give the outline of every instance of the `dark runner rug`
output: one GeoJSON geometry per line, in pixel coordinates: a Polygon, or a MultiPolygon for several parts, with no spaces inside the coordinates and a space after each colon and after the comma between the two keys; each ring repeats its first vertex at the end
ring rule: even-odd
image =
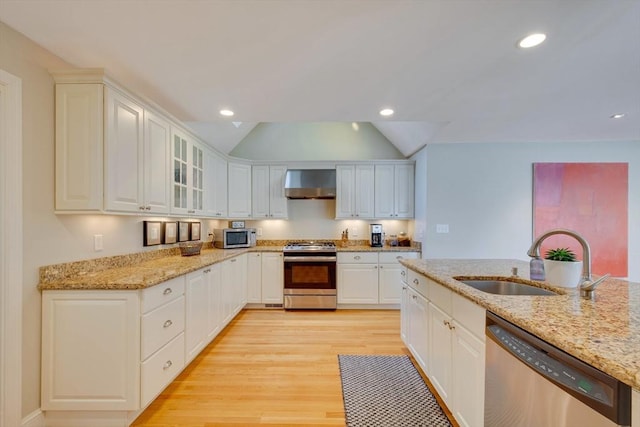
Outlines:
{"type": "Polygon", "coordinates": [[[416,427],[420,426],[439,427],[450,427],[451,424],[408,356],[338,355],[341,377],[347,427],[386,427],[399,426],[416,427]]]}

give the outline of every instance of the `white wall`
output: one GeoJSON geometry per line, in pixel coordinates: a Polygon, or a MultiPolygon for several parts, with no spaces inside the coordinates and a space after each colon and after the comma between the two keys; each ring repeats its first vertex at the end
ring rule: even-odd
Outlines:
{"type": "Polygon", "coordinates": [[[369,223],[383,224],[383,231],[388,235],[402,232],[413,233],[413,221],[403,220],[377,220],[373,221],[357,220],[334,220],[335,214],[335,200],[287,200],[289,220],[275,220],[247,221],[246,226],[260,228],[263,234],[257,239],[276,240],[284,240],[307,239],[315,240],[328,239],[340,239],[342,230],[349,229],[349,240],[367,240],[369,236],[369,223]]]}
{"type": "Polygon", "coordinates": [[[511,258],[528,260],[526,252],[532,241],[532,163],[537,162],[629,162],[629,278],[634,281],[640,281],[640,190],[640,141],[628,142],[543,143],[491,144],[440,144],[428,145],[426,149],[427,163],[426,185],[427,189],[426,232],[423,254],[424,258],[511,258]],[[436,224],[448,224],[450,232],[446,234],[436,234],[436,224]]]}
{"type": "Polygon", "coordinates": [[[349,122],[325,122],[321,123],[260,123],[230,152],[230,156],[254,160],[277,160],[281,161],[294,160],[353,160],[376,159],[402,159],[406,158],[370,123],[358,123],[356,128],[349,122]]]}

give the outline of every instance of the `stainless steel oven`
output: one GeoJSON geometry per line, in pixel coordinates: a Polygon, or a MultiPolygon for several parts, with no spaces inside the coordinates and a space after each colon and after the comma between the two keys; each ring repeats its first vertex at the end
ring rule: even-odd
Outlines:
{"type": "Polygon", "coordinates": [[[337,260],[335,244],[331,242],[289,242],[284,249],[284,309],[337,309],[336,271],[336,264],[337,260]]]}

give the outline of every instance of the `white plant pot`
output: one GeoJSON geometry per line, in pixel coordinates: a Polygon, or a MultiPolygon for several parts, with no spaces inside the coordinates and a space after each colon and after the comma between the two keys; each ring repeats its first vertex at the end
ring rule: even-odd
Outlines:
{"type": "Polygon", "coordinates": [[[583,264],[582,261],[566,262],[568,261],[557,261],[544,259],[544,265],[546,278],[546,282],[553,286],[564,287],[575,287],[579,284],[582,274],[582,268],[583,264]]]}

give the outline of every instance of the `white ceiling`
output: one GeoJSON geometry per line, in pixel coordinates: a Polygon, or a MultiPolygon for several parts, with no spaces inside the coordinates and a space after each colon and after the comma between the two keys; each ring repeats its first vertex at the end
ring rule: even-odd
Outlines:
{"type": "Polygon", "coordinates": [[[426,143],[612,140],[640,140],[640,0],[263,0],[89,0],[0,0],[0,19],[75,66],[105,68],[108,74],[125,86],[153,100],[185,122],[195,122],[194,129],[215,146],[228,153],[258,122],[323,121],[361,121],[371,122],[407,156],[426,143]],[[549,36],[545,44],[527,51],[515,48],[516,40],[529,33],[543,31],[549,36]],[[390,119],[381,119],[377,111],[391,105],[397,113],[390,119]],[[237,112],[232,119],[222,119],[217,112],[225,106],[237,112]],[[627,113],[623,119],[613,120],[608,117],[617,112],[627,113]],[[230,121],[244,122],[238,129],[230,121]]]}

